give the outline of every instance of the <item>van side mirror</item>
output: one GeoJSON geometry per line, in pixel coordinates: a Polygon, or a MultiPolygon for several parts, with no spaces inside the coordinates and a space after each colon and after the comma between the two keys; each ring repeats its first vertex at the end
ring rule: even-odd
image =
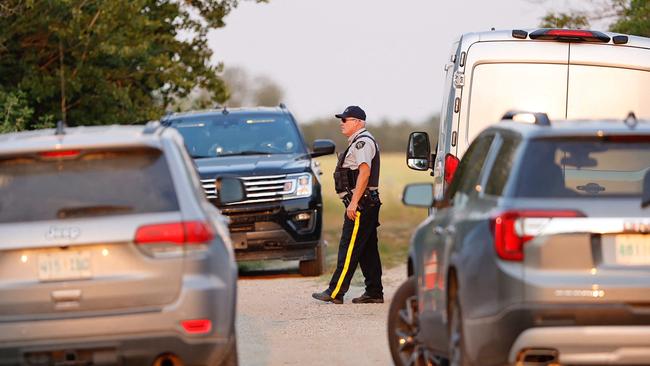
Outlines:
{"type": "Polygon", "coordinates": [[[409,137],[407,152],[407,166],[412,169],[423,171],[429,169],[435,159],[431,154],[430,144],[428,134],[425,132],[412,132],[409,137]]]}
{"type": "Polygon", "coordinates": [[[433,193],[433,184],[429,183],[415,183],[406,185],[403,191],[402,198],[403,205],[412,206],[430,208],[434,206],[435,201],[433,193]]]}
{"type": "Polygon", "coordinates": [[[330,154],[334,153],[336,145],[332,140],[326,139],[316,139],[313,143],[312,153],[309,155],[312,157],[316,157],[330,154]]]}
{"type": "Polygon", "coordinates": [[[217,177],[215,181],[217,201],[217,205],[221,205],[236,202],[243,201],[246,195],[245,190],[243,183],[240,179],[233,177],[217,177]]]}

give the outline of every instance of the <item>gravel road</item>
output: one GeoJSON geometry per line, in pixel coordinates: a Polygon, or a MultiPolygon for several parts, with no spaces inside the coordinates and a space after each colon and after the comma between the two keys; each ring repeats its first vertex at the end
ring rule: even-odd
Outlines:
{"type": "Polygon", "coordinates": [[[407,270],[404,265],[384,271],[382,278],[385,290],[385,304],[352,304],[351,299],[363,293],[363,287],[353,285],[345,297],[345,303],[341,305],[320,302],[311,298],[311,293],[324,290],[328,279],[300,277],[292,271],[276,274],[267,272],[242,274],[238,283],[238,304],[237,325],[239,358],[241,366],[276,365],[392,365],[387,342],[386,329],[387,312],[392,295],[405,278],[407,270]]]}

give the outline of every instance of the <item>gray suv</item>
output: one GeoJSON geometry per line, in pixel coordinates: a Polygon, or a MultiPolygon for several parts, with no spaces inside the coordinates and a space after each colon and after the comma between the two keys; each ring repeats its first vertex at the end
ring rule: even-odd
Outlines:
{"type": "MultiPolygon", "coordinates": [[[[412,238],[407,280],[396,293],[390,308],[388,338],[396,365],[416,364],[487,365],[519,364],[542,365],[650,364],[650,210],[650,123],[637,122],[632,116],[625,121],[549,121],[545,114],[508,114],[507,118],[535,123],[504,121],[481,132],[467,150],[442,201],[434,201],[431,184],[419,184],[406,187],[403,199],[407,205],[436,207],[437,211],[419,226],[412,238]]],[[[427,140],[421,136],[413,140],[425,147],[412,146],[409,158],[428,160],[427,140]]]]}
{"type": "MultiPolygon", "coordinates": [[[[208,201],[200,188],[199,179],[177,131],[152,122],[146,126],[121,126],[64,128],[0,135],[0,365],[99,365],[110,364],[133,365],[236,365],[235,312],[237,271],[225,217],[208,201]]],[[[241,200],[244,188],[238,180],[219,181],[222,200],[241,200]]]]}

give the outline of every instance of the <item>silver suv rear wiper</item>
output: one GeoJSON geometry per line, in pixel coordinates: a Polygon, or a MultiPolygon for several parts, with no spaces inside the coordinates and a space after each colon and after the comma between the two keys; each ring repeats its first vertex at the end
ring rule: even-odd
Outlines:
{"type": "Polygon", "coordinates": [[[63,207],[57,211],[57,218],[61,219],[74,217],[95,216],[99,216],[101,215],[127,213],[133,211],[133,207],[129,206],[119,205],[90,205],[88,206],[79,206],[63,207]]]}

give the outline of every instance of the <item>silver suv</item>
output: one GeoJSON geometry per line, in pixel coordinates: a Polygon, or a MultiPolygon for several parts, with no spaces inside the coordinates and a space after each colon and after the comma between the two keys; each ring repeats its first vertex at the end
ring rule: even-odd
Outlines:
{"type": "MultiPolygon", "coordinates": [[[[439,208],[437,212],[418,227],[411,241],[411,276],[394,295],[389,318],[389,342],[396,365],[433,363],[482,366],[512,364],[549,365],[650,365],[650,207],[650,123],[638,122],[631,116],[625,121],[549,121],[545,114],[508,114],[507,117],[536,123],[504,121],[481,132],[468,148],[442,201],[434,201],[431,183],[408,186],[404,194],[405,204],[439,208]]],[[[429,153],[410,157],[425,160],[429,153]]]]}
{"type": "MultiPolygon", "coordinates": [[[[175,130],[151,123],[146,126],[123,126],[64,128],[0,135],[0,365],[99,365],[110,364],[133,365],[236,365],[235,312],[237,270],[224,216],[205,198],[191,159],[184,150],[182,137],[175,130]]],[[[222,200],[242,198],[243,188],[239,181],[225,180],[220,182],[222,200]]]]}

